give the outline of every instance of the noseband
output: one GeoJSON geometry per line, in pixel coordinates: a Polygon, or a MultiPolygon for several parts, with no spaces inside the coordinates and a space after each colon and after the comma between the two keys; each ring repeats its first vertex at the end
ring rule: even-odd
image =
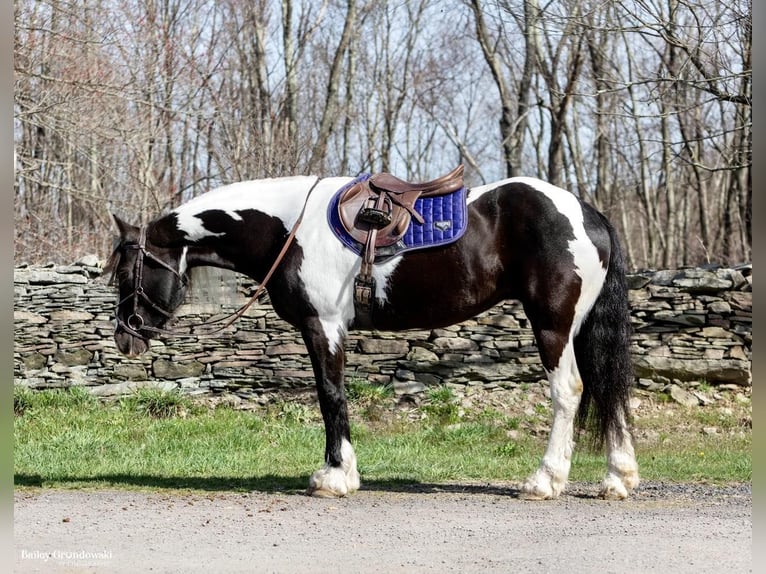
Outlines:
{"type": "Polygon", "coordinates": [[[146,325],[138,309],[139,300],[141,299],[153,309],[169,319],[172,317],[172,313],[151,300],[144,290],[142,283],[145,257],[153,260],[174,274],[185,284],[187,280],[185,276],[155,255],[146,248],[146,227],[140,228],[139,241],[135,244],[126,244],[126,248],[137,250],[137,256],[134,268],[133,292],[122,299],[117,303],[117,309],[115,313],[117,324],[125,331],[134,336],[144,338],[140,331],[164,332],[164,330],[146,325]],[[119,316],[118,310],[121,305],[131,297],[133,301],[133,312],[124,322],[119,316]]]}

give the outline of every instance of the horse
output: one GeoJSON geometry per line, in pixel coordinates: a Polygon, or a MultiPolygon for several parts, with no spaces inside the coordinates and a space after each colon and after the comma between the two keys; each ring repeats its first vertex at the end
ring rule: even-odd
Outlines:
{"type": "MultiPolygon", "coordinates": [[[[629,400],[633,379],[629,350],[631,333],[624,260],[616,231],[605,216],[571,192],[534,177],[515,177],[466,189],[467,227],[461,236],[448,244],[400,253],[372,264],[374,311],[366,328],[387,331],[440,328],[462,322],[509,298],[520,301],[531,326],[550,387],[553,415],[547,445],[538,468],[520,484],[519,497],[532,500],[557,499],[566,488],[575,440],[582,428],[591,431],[593,445],[606,451],[606,474],[600,485],[599,497],[616,500],[627,498],[640,482],[632,438],[629,400]]],[[[363,265],[359,256],[340,241],[328,223],[327,209],[340,188],[350,185],[351,177],[318,177],[303,175],[235,182],[207,191],[141,226],[132,225],[113,214],[120,236],[104,272],[111,272],[119,292],[115,315],[114,341],[120,352],[132,358],[148,351],[151,339],[161,335],[186,293],[190,269],[203,265],[236,271],[264,285],[276,314],[299,331],[310,356],[325,433],[324,465],[309,476],[308,494],[323,497],[343,497],[361,488],[352,441],[344,385],[345,337],[362,324],[354,300],[354,280],[363,265]]]]}

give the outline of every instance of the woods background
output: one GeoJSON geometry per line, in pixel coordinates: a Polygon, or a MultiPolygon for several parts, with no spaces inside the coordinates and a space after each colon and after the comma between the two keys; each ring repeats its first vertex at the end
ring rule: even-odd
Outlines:
{"type": "Polygon", "coordinates": [[[426,0],[381,2],[377,0],[15,0],[15,262],[68,263],[88,253],[109,254],[114,230],[110,211],[138,224],[220,184],[245,179],[298,174],[355,175],[364,171],[389,171],[408,179],[432,179],[463,162],[470,186],[516,175],[537,176],[572,190],[604,212],[620,231],[631,269],[672,268],[709,262],[731,265],[751,260],[752,144],[751,2],[743,0],[549,0],[426,0]]]}

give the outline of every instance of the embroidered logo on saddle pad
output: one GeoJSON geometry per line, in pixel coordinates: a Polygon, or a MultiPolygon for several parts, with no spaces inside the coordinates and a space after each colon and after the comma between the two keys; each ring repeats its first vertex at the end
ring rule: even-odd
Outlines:
{"type": "MultiPolygon", "coordinates": [[[[375,248],[376,263],[396,255],[408,251],[447,245],[459,239],[466,231],[468,218],[466,201],[467,189],[463,186],[453,192],[433,197],[419,197],[415,202],[412,210],[421,216],[423,223],[419,222],[417,217],[411,217],[408,228],[395,243],[385,246],[379,246],[375,248]]],[[[342,243],[358,255],[363,254],[364,244],[353,237],[342,221],[340,210],[340,202],[345,193],[358,184],[367,181],[372,175],[363,174],[344,186],[333,196],[328,208],[328,222],[335,234],[342,243]]]]}

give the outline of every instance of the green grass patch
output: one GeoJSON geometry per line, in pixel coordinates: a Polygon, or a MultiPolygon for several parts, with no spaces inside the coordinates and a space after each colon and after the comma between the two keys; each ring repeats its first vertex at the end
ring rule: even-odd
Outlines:
{"type": "Polygon", "coordinates": [[[426,391],[427,401],[422,410],[429,420],[434,423],[444,425],[455,424],[460,418],[460,411],[455,394],[450,387],[443,386],[432,388],[426,391]]]}
{"type": "MultiPolygon", "coordinates": [[[[257,411],[204,408],[173,392],[142,392],[117,402],[103,403],[77,388],[66,391],[33,392],[18,388],[14,394],[14,465],[16,486],[161,488],[211,490],[305,490],[309,475],[323,464],[324,432],[317,408],[294,402],[276,403],[257,411]]],[[[531,425],[539,425],[539,414],[511,416],[490,408],[461,413],[453,394],[440,390],[431,394],[420,408],[420,416],[364,418],[358,410],[375,406],[379,413],[394,400],[378,390],[357,389],[349,393],[355,414],[352,433],[363,480],[366,484],[435,483],[469,481],[521,481],[538,466],[548,434],[529,432],[531,425]]],[[[640,470],[643,480],[730,482],[751,481],[751,432],[734,413],[724,410],[697,410],[637,421],[637,430],[652,430],[651,438],[636,441],[640,470]],[[707,435],[698,428],[714,424],[721,430],[707,435]]],[[[576,447],[570,479],[597,483],[605,473],[605,455],[576,447]]]]}
{"type": "Polygon", "coordinates": [[[346,392],[348,401],[359,415],[367,421],[376,423],[382,420],[391,403],[394,393],[392,387],[388,385],[377,385],[361,379],[351,379],[346,387],[346,392]]]}
{"type": "Polygon", "coordinates": [[[170,391],[148,387],[139,389],[134,394],[120,400],[121,408],[158,419],[178,417],[183,417],[198,408],[189,397],[176,390],[170,391]]]}

